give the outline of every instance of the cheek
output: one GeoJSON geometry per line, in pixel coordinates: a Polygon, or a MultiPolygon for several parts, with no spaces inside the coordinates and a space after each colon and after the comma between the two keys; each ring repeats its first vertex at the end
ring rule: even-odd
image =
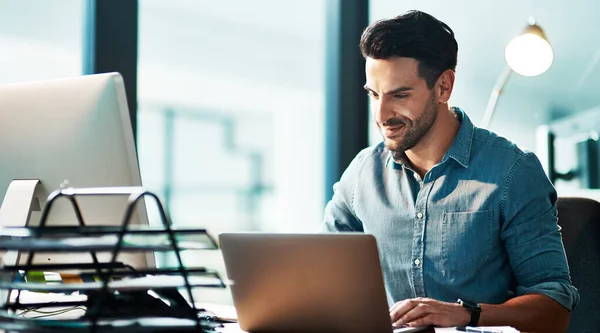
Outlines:
{"type": "Polygon", "coordinates": [[[415,121],[422,117],[423,115],[427,110],[429,106],[428,103],[424,103],[420,101],[412,100],[410,101],[406,101],[406,102],[403,106],[404,111],[403,116],[404,115],[412,121],[414,122],[415,121]]]}
{"type": "Polygon", "coordinates": [[[394,104],[394,109],[397,116],[395,116],[404,120],[413,121],[419,116],[419,109],[410,101],[403,100],[405,101],[400,101],[394,104]]]}

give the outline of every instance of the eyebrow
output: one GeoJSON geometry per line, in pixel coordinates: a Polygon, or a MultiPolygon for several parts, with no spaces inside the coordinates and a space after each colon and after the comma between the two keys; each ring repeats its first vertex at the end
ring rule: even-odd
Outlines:
{"type": "MultiPolygon", "coordinates": [[[[413,87],[403,86],[392,90],[385,93],[387,95],[392,95],[403,92],[411,91],[414,89],[413,87]]],[[[374,91],[366,85],[364,87],[365,90],[370,91],[375,93],[375,91],[374,91]]]]}

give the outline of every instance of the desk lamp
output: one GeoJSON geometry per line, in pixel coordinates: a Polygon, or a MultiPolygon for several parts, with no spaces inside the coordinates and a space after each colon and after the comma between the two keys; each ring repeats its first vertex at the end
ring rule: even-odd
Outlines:
{"type": "Polygon", "coordinates": [[[522,34],[512,39],[507,45],[505,49],[505,58],[507,65],[497,81],[491,94],[485,111],[481,127],[488,128],[492,119],[497,103],[499,97],[509,77],[513,71],[524,76],[537,76],[547,71],[552,64],[553,60],[553,50],[544,33],[540,26],[536,24],[535,19],[530,18],[529,23],[522,34]]]}

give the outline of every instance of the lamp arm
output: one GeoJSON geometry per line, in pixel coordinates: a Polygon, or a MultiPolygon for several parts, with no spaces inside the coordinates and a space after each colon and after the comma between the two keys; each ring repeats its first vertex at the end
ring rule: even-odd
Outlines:
{"type": "Polygon", "coordinates": [[[507,65],[504,69],[497,81],[493,89],[489,98],[488,103],[486,107],[482,122],[482,128],[488,128],[490,124],[500,95],[511,73],[513,72],[511,68],[507,65]]]}

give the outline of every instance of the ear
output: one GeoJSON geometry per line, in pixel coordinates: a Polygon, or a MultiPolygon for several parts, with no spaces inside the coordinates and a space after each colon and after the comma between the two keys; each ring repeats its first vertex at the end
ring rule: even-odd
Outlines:
{"type": "Polygon", "coordinates": [[[435,87],[437,99],[438,103],[444,104],[447,103],[450,98],[453,89],[455,78],[455,73],[452,69],[448,69],[439,76],[435,87]]]}

